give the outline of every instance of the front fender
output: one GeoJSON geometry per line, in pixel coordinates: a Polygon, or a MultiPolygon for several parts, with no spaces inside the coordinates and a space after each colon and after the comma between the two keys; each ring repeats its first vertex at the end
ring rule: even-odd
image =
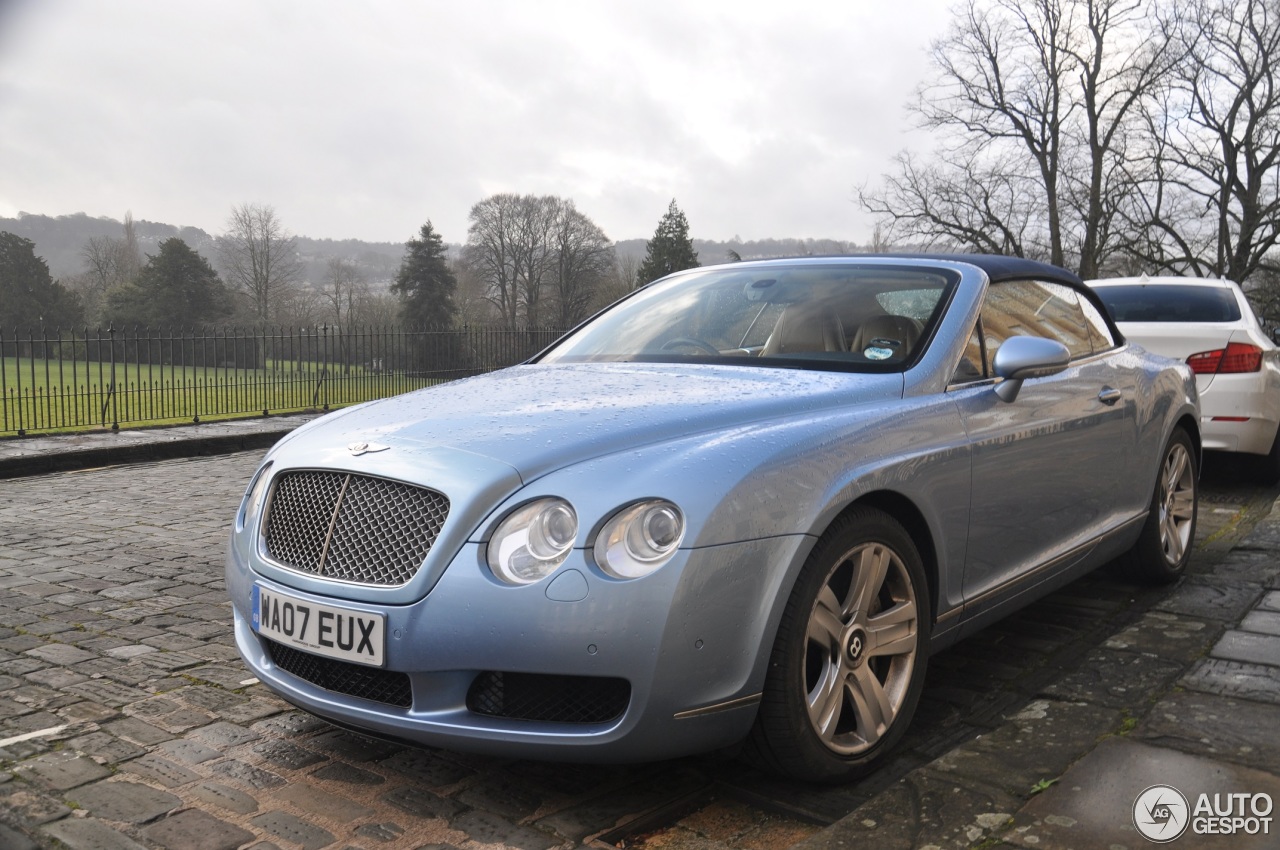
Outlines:
{"type": "MultiPolygon", "coordinates": [[[[760,660],[750,679],[760,683],[781,614],[798,574],[814,543],[841,512],[867,495],[891,492],[915,505],[932,539],[920,549],[935,552],[938,594],[936,610],[939,615],[961,604],[961,570],[948,567],[964,563],[970,504],[970,452],[957,409],[945,396],[865,405],[679,439],[593,459],[546,475],[515,492],[480,530],[486,541],[499,520],[520,504],[544,496],[559,496],[573,503],[581,525],[577,544],[588,563],[595,533],[619,508],[644,498],[666,498],[681,507],[688,525],[682,549],[695,550],[780,538],[804,538],[804,544],[786,548],[792,554],[787,563],[770,565],[771,576],[764,584],[763,608],[742,649],[760,660]]],[[[721,570],[718,581],[732,573],[721,570]]]]}

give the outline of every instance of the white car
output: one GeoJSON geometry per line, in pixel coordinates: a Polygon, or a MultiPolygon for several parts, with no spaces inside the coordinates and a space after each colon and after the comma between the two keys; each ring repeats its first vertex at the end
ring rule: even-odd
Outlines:
{"type": "Polygon", "coordinates": [[[1280,350],[1266,334],[1238,284],[1224,279],[1143,276],[1089,281],[1125,337],[1154,353],[1186,361],[1196,375],[1201,402],[1203,445],[1205,449],[1263,456],[1255,469],[1259,479],[1270,483],[1280,478],[1280,440],[1276,439],[1280,418],[1280,350]]]}

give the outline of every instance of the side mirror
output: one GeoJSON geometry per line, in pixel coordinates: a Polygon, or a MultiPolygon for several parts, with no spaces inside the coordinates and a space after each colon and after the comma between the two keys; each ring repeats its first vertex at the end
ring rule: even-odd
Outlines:
{"type": "Polygon", "coordinates": [[[1012,402],[1018,397],[1023,380],[1051,376],[1061,372],[1070,364],[1070,353],[1066,346],[1057,341],[1038,337],[1017,336],[1007,339],[997,350],[993,364],[995,374],[1004,380],[995,387],[995,392],[1003,401],[1012,402]]]}
{"type": "Polygon", "coordinates": [[[1272,341],[1278,345],[1280,345],[1280,326],[1271,328],[1271,334],[1270,334],[1272,341]]]}

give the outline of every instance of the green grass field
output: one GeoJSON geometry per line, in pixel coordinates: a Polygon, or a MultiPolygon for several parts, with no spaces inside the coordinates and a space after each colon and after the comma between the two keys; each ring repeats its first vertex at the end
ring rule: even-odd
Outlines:
{"type": "Polygon", "coordinates": [[[0,434],[62,431],[142,424],[162,424],[342,406],[421,388],[440,381],[391,371],[372,371],[361,367],[293,361],[269,363],[266,369],[241,369],[143,364],[116,364],[113,377],[111,363],[6,357],[0,363],[0,434]]]}

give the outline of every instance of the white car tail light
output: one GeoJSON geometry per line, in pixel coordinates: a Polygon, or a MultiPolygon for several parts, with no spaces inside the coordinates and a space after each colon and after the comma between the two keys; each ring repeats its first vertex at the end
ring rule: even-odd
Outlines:
{"type": "Polygon", "coordinates": [[[1189,356],[1186,361],[1194,373],[1211,375],[1256,372],[1260,371],[1263,357],[1262,349],[1251,344],[1231,342],[1226,348],[1196,353],[1189,356]]]}

